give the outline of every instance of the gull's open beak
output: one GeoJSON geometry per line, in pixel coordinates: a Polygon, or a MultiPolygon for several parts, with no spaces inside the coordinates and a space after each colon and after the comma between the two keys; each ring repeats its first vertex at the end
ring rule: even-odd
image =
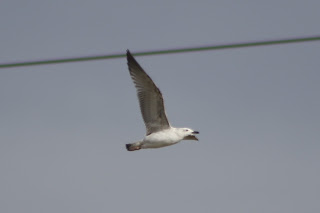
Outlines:
{"type": "Polygon", "coordinates": [[[185,137],[184,140],[194,140],[198,141],[198,138],[193,134],[199,134],[199,131],[193,131],[191,135],[185,137]]]}

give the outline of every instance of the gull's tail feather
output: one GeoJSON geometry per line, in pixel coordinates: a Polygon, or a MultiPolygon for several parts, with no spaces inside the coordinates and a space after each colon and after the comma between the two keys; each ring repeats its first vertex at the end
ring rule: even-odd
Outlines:
{"type": "Polygon", "coordinates": [[[141,148],[142,142],[140,141],[138,142],[132,143],[130,144],[126,144],[126,149],[129,151],[134,151],[142,149],[141,148]]]}

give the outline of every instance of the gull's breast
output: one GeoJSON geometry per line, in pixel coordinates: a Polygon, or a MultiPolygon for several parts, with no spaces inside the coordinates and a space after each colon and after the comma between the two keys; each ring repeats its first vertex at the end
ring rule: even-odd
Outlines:
{"type": "Polygon", "coordinates": [[[173,132],[169,130],[163,130],[165,131],[160,131],[149,135],[144,138],[142,148],[158,148],[175,144],[182,140],[178,135],[173,132]]]}

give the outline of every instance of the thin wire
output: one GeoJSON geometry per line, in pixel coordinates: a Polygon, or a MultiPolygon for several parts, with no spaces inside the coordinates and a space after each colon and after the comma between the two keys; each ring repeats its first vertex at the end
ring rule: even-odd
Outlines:
{"type": "MultiPolygon", "coordinates": [[[[204,51],[213,50],[226,49],[246,47],[262,46],[271,45],[275,45],[293,43],[312,41],[316,41],[320,40],[320,36],[312,36],[308,37],[305,37],[286,39],[271,40],[265,41],[248,42],[227,44],[207,46],[193,47],[182,48],[161,50],[148,51],[136,52],[132,55],[139,56],[153,55],[164,54],[168,54],[188,52],[204,51]]],[[[10,63],[6,63],[0,64],[0,68],[6,68],[28,66],[42,65],[64,63],[75,62],[112,59],[124,57],[127,56],[123,53],[119,53],[115,54],[92,56],[79,57],[71,58],[57,59],[53,59],[34,61],[30,61],[10,63]]]]}

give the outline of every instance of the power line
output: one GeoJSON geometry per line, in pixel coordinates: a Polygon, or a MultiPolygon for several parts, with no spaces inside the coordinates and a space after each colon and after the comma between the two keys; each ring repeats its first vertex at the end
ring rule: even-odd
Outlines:
{"type": "MultiPolygon", "coordinates": [[[[293,43],[312,41],[316,41],[320,40],[320,36],[311,36],[309,37],[305,37],[286,39],[270,40],[264,41],[248,42],[236,43],[217,45],[208,46],[192,47],[172,49],[160,50],[149,51],[145,51],[133,53],[133,55],[138,56],[154,55],[163,54],[169,54],[187,52],[204,51],[211,50],[226,49],[246,47],[262,46],[271,45],[275,45],[293,43]]],[[[60,59],[50,59],[46,60],[30,61],[10,63],[6,63],[0,64],[0,68],[9,68],[14,67],[29,66],[42,65],[63,63],[76,62],[109,59],[119,58],[127,56],[123,53],[116,54],[102,55],[68,58],[60,59]]]]}

